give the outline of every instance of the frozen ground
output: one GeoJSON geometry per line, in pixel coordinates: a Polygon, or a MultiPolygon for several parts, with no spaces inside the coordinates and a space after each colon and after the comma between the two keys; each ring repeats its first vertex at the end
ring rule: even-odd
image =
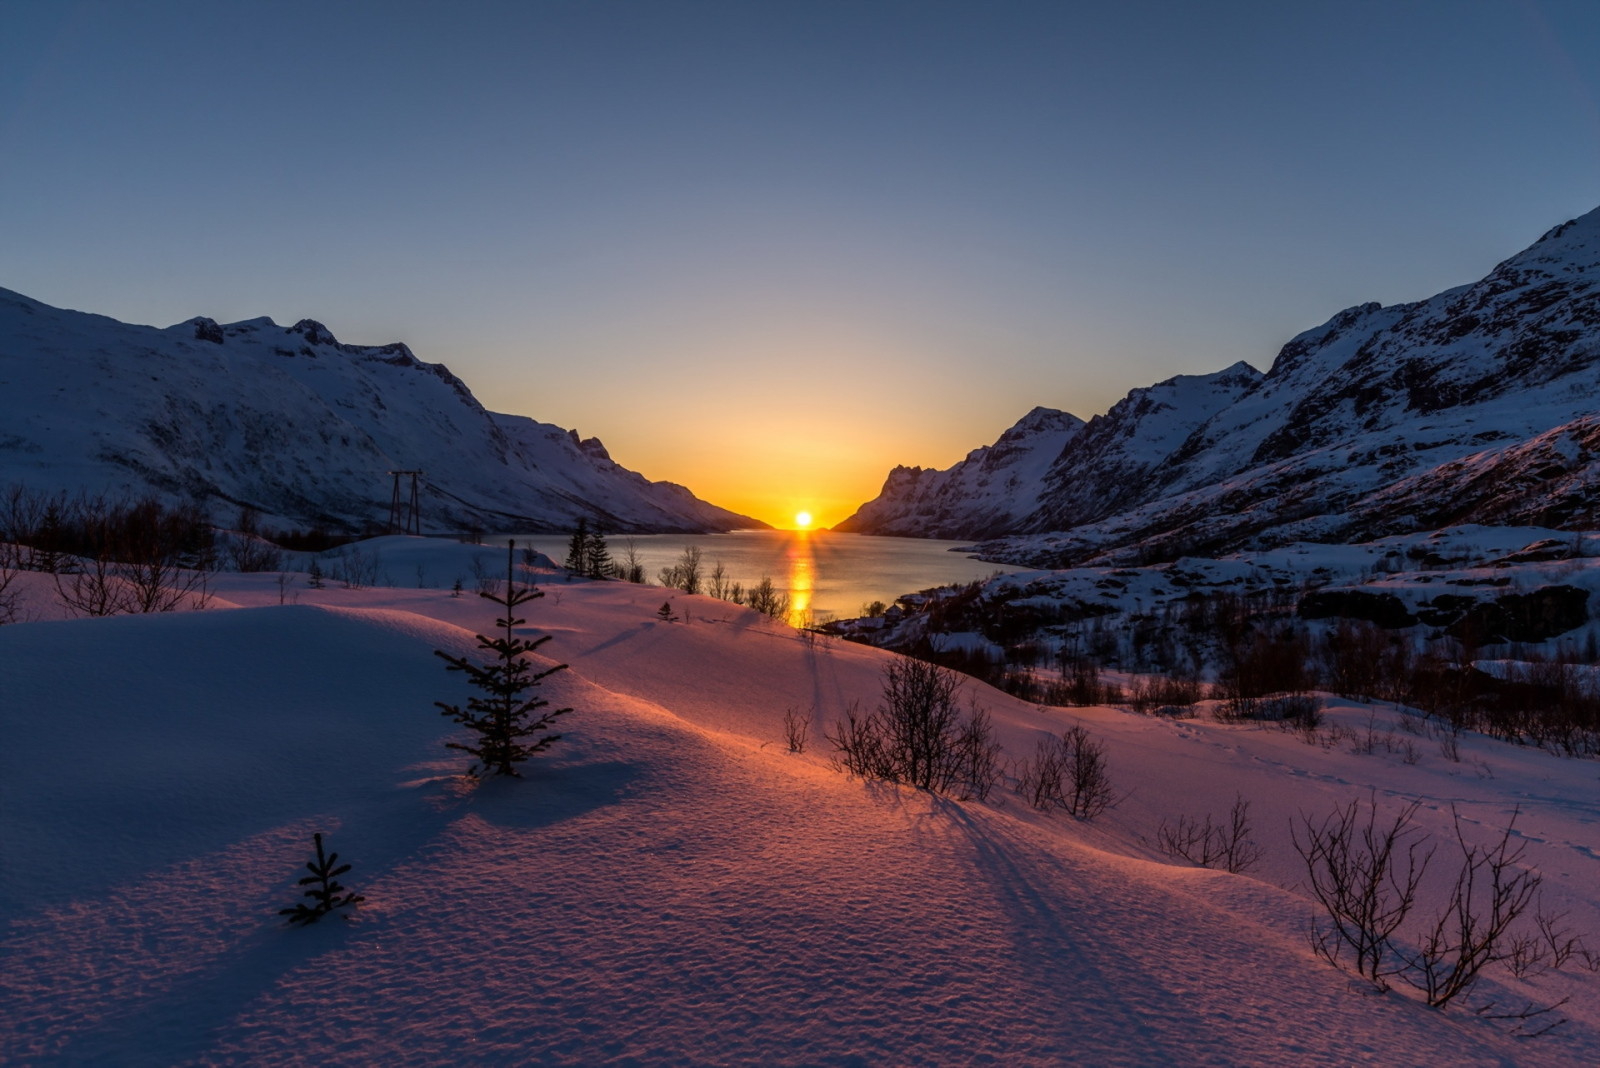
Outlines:
{"type": "MultiPolygon", "coordinates": [[[[730,604],[673,594],[678,623],[658,619],[664,589],[553,580],[526,614],[570,670],[550,677],[547,696],[574,707],[559,743],[518,782],[470,783],[432,701],[464,695],[431,650],[470,651],[493,606],[438,590],[279,587],[272,575],[223,576],[211,610],[165,616],[53,621],[43,589],[27,602],[35,621],[0,628],[0,909],[0,1059],[10,1063],[405,1063],[1590,1064],[1600,1062],[1600,975],[1580,970],[1519,981],[1502,972],[1481,984],[1475,999],[1570,1001],[1556,1033],[1525,1040],[1463,1008],[1433,1011],[1399,990],[1380,996],[1314,957],[1304,935],[1311,913],[1289,821],[1371,794],[1388,807],[1419,797],[1422,829],[1447,835],[1453,804],[1476,840],[1491,839],[1518,806],[1528,861],[1544,872],[1547,902],[1600,951],[1600,765],[1466,737],[1458,764],[1424,742],[1418,759],[1308,744],[1273,727],[1165,720],[1106,710],[1039,709],[969,681],[964,691],[991,712],[1010,755],[1023,756],[1041,732],[1081,723],[1105,743],[1121,803],[1091,824],[1035,813],[1004,789],[987,803],[957,803],[850,778],[831,767],[821,734],[850,702],[873,705],[887,652],[793,632],[730,604]],[[1153,847],[1162,820],[1225,811],[1237,795],[1249,800],[1265,863],[1248,876],[1180,866],[1153,847]],[[355,867],[344,880],[368,899],[352,917],[295,930],[280,923],[316,830],[355,867]],[[812,746],[799,756],[784,750],[782,716],[789,707],[813,717],[812,746]]],[[[393,571],[466,569],[462,545],[415,540],[382,547],[393,571]]],[[[1330,713],[1354,730],[1387,729],[1396,713],[1353,706],[1330,713]]]]}

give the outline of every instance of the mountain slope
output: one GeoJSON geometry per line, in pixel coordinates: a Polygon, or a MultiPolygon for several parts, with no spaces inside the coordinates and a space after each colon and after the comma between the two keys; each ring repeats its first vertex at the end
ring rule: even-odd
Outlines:
{"type": "Polygon", "coordinates": [[[1080,433],[1085,423],[1072,414],[1037,406],[991,445],[976,449],[947,470],[927,470],[916,467],[896,467],[890,474],[879,497],[833,528],[837,531],[931,537],[969,537],[1003,533],[1036,508],[1046,472],[1064,447],[1080,433]]]}
{"type": "Polygon", "coordinates": [[[1128,502],[1136,501],[1168,455],[1205,422],[1259,385],[1262,373],[1241,361],[1222,371],[1202,376],[1176,376],[1149,387],[1133,390],[1103,415],[1095,416],[1052,464],[1038,505],[1025,519],[1028,528],[1062,529],[1115,513],[1128,502]]]}
{"type": "Polygon", "coordinates": [[[419,361],[405,345],[341,345],[323,325],[307,319],[285,328],[265,318],[224,325],[202,317],[163,330],[55,308],[0,289],[0,481],[21,481],[44,489],[132,490],[207,501],[223,509],[245,504],[282,519],[356,528],[387,515],[394,470],[423,470],[422,523],[433,530],[466,528],[561,530],[585,514],[612,531],[708,531],[763,525],[696,499],[680,485],[651,482],[613,462],[597,440],[526,418],[489,413],[446,367],[419,361]]]}
{"type": "MultiPolygon", "coordinates": [[[[1497,494],[1482,493],[1472,508],[1459,498],[1462,463],[1487,451],[1508,462],[1531,454],[1536,439],[1590,416],[1600,402],[1600,213],[1599,209],[1552,230],[1481,280],[1408,305],[1353,307],[1286,343],[1264,377],[1242,364],[1198,381],[1217,380],[1210,412],[1176,404],[1128,418],[1140,389],[1074,438],[1051,471],[1036,508],[1013,524],[1013,541],[988,547],[997,558],[1052,563],[1121,558],[1165,558],[1310,538],[1345,540],[1405,531],[1445,514],[1450,522],[1491,521],[1509,508],[1497,494]],[[1117,448],[1090,448],[1097,436],[1117,438],[1117,448]]],[[[1568,433],[1563,475],[1530,492],[1524,472],[1515,514],[1529,521],[1566,522],[1594,512],[1586,433],[1568,433]]],[[[862,512],[881,513],[890,506],[874,501],[862,512]]]]}

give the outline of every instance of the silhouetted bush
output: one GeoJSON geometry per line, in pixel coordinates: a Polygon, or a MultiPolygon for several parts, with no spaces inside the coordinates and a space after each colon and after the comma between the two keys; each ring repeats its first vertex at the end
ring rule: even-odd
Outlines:
{"type": "Polygon", "coordinates": [[[791,706],[785,711],[784,720],[785,735],[788,751],[792,753],[803,753],[808,742],[810,727],[810,717],[800,713],[791,706]]]}
{"type": "Polygon", "coordinates": [[[1161,849],[1170,856],[1179,857],[1201,867],[1215,867],[1233,873],[1247,872],[1258,864],[1263,851],[1249,836],[1249,803],[1237,795],[1226,823],[1214,823],[1209,813],[1201,822],[1183,815],[1174,826],[1164,821],[1158,830],[1157,840],[1161,849]]]}
{"type": "Polygon", "coordinates": [[[838,752],[835,763],[862,777],[882,779],[960,798],[986,798],[1000,777],[998,745],[993,738],[987,712],[974,706],[963,716],[955,701],[962,681],[952,670],[911,658],[897,658],[886,664],[881,702],[876,710],[863,716],[856,707],[848,710],[835,735],[825,735],[838,752]]]}
{"type": "MultiPolygon", "coordinates": [[[[1527,844],[1514,836],[1516,811],[1493,846],[1469,844],[1456,817],[1454,838],[1461,857],[1454,879],[1446,885],[1431,915],[1415,925],[1408,922],[1421,905],[1426,872],[1437,850],[1416,832],[1412,822],[1420,802],[1410,802],[1390,819],[1380,821],[1375,800],[1354,801],[1317,822],[1304,815],[1292,829],[1294,846],[1306,865],[1310,888],[1322,908],[1324,920],[1313,927],[1310,941],[1315,952],[1334,966],[1349,967],[1382,991],[1396,978],[1418,990],[1430,1006],[1442,1008],[1471,990],[1486,967],[1513,961],[1556,923],[1536,908],[1541,875],[1521,865],[1527,844]],[[1514,929],[1526,915],[1534,927],[1519,937],[1514,929]]],[[[1554,1007],[1490,1014],[1525,1022],[1542,1017],[1554,1007]]]]}
{"type": "Polygon", "coordinates": [[[660,570],[658,576],[662,586],[679,589],[686,593],[697,594],[701,592],[703,579],[701,550],[694,546],[685,546],[677,563],[660,570]]]}
{"type": "Polygon", "coordinates": [[[1079,819],[1089,820],[1100,814],[1115,802],[1102,745],[1091,738],[1085,728],[1075,725],[1059,736],[1051,735],[1038,740],[1034,753],[1023,761],[1018,770],[1017,792],[1040,811],[1060,807],[1079,819]]]}
{"type": "Polygon", "coordinates": [[[783,620],[787,618],[791,605],[790,597],[787,592],[777,589],[769,576],[763,576],[761,580],[746,593],[747,606],[773,619],[783,620]]]}

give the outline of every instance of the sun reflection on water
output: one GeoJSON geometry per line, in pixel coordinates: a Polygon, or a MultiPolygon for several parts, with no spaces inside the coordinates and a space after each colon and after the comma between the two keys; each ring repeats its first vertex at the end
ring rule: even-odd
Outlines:
{"type": "Polygon", "coordinates": [[[811,531],[804,529],[789,531],[790,536],[785,546],[785,561],[790,601],[788,621],[791,626],[800,627],[809,625],[811,621],[815,574],[815,561],[811,531]]]}

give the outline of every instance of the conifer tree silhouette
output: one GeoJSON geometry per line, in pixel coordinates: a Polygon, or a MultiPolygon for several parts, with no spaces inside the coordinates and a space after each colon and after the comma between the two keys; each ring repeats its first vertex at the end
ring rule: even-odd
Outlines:
{"type": "Polygon", "coordinates": [[[573,574],[582,576],[586,573],[590,542],[590,536],[587,517],[580,516],[569,540],[569,547],[564,566],[573,574]]]}
{"type": "Polygon", "coordinates": [[[583,571],[586,577],[593,579],[603,579],[610,576],[613,564],[602,530],[597,526],[588,531],[585,543],[583,571]]]}
{"type": "Polygon", "coordinates": [[[281,910],[279,914],[288,916],[291,924],[309,925],[337,908],[351,907],[366,899],[361,895],[353,893],[337,881],[337,877],[351,870],[349,864],[337,865],[338,853],[324,854],[322,833],[315,833],[316,860],[307,862],[306,867],[312,874],[299,880],[298,885],[311,887],[303,892],[314,904],[309,906],[302,902],[281,910]]]}
{"type": "Polygon", "coordinates": [[[514,575],[514,540],[508,543],[508,577],[504,593],[479,592],[481,596],[501,606],[505,613],[495,620],[500,633],[494,638],[477,635],[478,647],[493,656],[482,664],[435,649],[435,654],[447,662],[448,670],[465,672],[470,683],[484,693],[470,697],[465,708],[443,702],[434,702],[443,714],[476,734],[475,744],[448,742],[446,747],[463,751],[477,759],[468,772],[475,776],[482,773],[520,777],[516,765],[553,744],[560,736],[551,732],[555,719],[572,711],[571,707],[541,712],[550,702],[529,694],[544,678],[568,667],[564,663],[538,672],[524,654],[533,652],[551,638],[549,634],[530,640],[516,636],[515,628],[527,622],[514,614],[519,606],[544,596],[542,589],[516,586],[514,575]]]}

